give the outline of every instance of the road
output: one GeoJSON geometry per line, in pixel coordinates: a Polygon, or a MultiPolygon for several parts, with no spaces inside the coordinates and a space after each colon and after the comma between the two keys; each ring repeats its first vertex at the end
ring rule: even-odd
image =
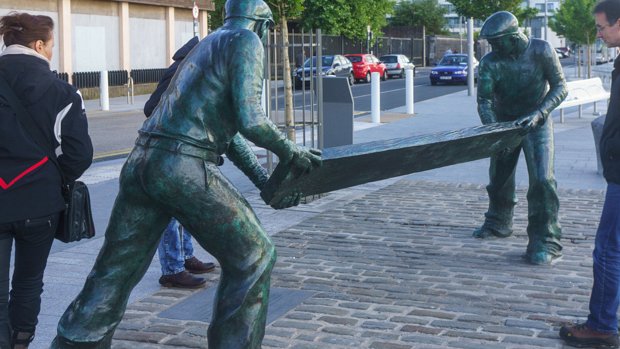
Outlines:
{"type": "MultiPolygon", "coordinates": [[[[145,120],[141,110],[137,109],[130,111],[113,113],[89,112],[89,128],[95,151],[95,160],[98,161],[125,156],[133,146],[139,128],[145,120]]],[[[418,72],[414,82],[414,101],[417,102],[462,90],[467,86],[459,85],[431,86],[428,77],[428,71],[418,72]]],[[[405,79],[390,79],[381,83],[381,110],[387,110],[405,105],[405,79]]],[[[356,115],[362,115],[370,111],[370,84],[360,83],[352,86],[352,91],[356,115]]],[[[294,104],[299,107],[302,105],[303,93],[300,91],[296,91],[294,104]]],[[[282,91],[278,92],[279,109],[283,109],[282,91]]],[[[306,92],[307,104],[310,99],[308,91],[306,92]]],[[[137,103],[136,108],[141,108],[141,104],[137,103]]]]}

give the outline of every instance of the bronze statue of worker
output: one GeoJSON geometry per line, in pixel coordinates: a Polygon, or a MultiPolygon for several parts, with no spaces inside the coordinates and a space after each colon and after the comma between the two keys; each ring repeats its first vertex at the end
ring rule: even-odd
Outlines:
{"type": "Polygon", "coordinates": [[[478,238],[507,237],[512,234],[513,211],[516,204],[515,187],[515,170],[522,148],[524,153],[529,175],[528,202],[528,224],[527,231],[529,240],[524,259],[533,264],[549,264],[561,256],[561,229],[558,219],[559,202],[556,190],[557,186],[554,175],[553,123],[550,114],[566,97],[567,89],[559,59],[551,46],[545,41],[527,37],[519,31],[517,18],[509,12],[501,11],[490,16],[481,27],[480,38],[488,41],[493,50],[480,61],[477,93],[478,113],[483,124],[510,121],[514,121],[528,131],[520,146],[515,149],[492,156],[490,160],[490,183],[487,187],[489,198],[489,205],[484,224],[472,234],[478,238]]]}
{"type": "MultiPolygon", "coordinates": [[[[190,231],[199,244],[219,261],[221,268],[221,276],[216,295],[212,319],[208,332],[208,346],[212,349],[260,349],[265,330],[271,271],[276,258],[275,248],[249,204],[217,167],[223,153],[260,189],[269,178],[244,138],[275,153],[281,163],[288,164],[298,173],[310,171],[321,164],[320,152],[299,147],[284,137],[274,124],[267,119],[261,107],[264,61],[263,44],[273,23],[271,10],[263,0],[228,0],[225,6],[226,16],[223,26],[200,42],[186,57],[152,115],[142,126],[136,144],[121,172],[119,193],[114,205],[106,232],[103,246],[81,292],[62,316],[52,348],[110,348],[113,334],[124,313],[130,292],[143,276],[156,250],[161,233],[174,216],[190,231]]],[[[295,192],[272,206],[282,208],[298,204],[301,194],[295,192]]]]}

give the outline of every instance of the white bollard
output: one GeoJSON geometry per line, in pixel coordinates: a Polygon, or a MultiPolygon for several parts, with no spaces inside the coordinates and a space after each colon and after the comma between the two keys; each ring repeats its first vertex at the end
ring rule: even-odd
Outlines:
{"type": "Polygon", "coordinates": [[[410,115],[414,114],[414,73],[413,69],[406,69],[405,74],[406,72],[406,113],[410,115]]]}
{"type": "Polygon", "coordinates": [[[371,75],[371,117],[373,123],[380,123],[380,74],[377,72],[373,72],[371,75]]]}
{"type": "Polygon", "coordinates": [[[110,111],[109,100],[108,77],[108,72],[109,71],[105,70],[100,72],[100,101],[101,109],[104,111],[110,111]]]}

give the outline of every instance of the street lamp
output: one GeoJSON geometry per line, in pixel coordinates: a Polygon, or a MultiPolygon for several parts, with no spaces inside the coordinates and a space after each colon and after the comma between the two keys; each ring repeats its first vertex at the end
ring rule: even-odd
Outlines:
{"type": "Polygon", "coordinates": [[[544,37],[545,41],[548,41],[548,21],[547,0],[545,0],[544,3],[544,37]]]}

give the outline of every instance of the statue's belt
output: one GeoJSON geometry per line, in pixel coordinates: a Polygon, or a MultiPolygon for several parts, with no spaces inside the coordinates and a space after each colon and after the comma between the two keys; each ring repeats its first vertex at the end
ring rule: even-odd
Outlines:
{"type": "Polygon", "coordinates": [[[208,149],[202,148],[173,139],[145,134],[140,134],[136,140],[135,144],[147,148],[157,149],[198,158],[214,163],[220,167],[224,162],[223,157],[208,149]]]}

